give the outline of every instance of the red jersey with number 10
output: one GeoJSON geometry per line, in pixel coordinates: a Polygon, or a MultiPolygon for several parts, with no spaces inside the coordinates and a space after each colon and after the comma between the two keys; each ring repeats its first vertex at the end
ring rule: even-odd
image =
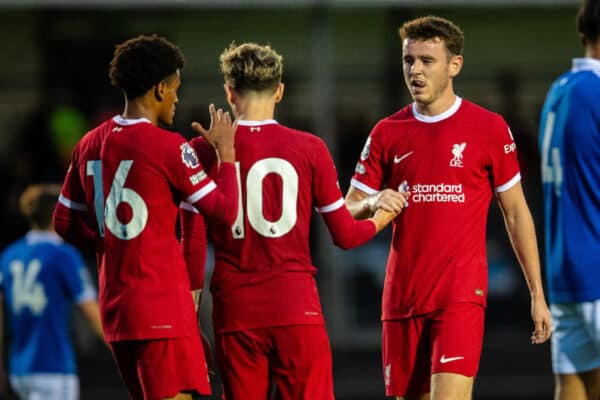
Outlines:
{"type": "Polygon", "coordinates": [[[155,126],[145,119],[130,120],[118,116],[107,121],[85,135],[74,149],[72,162],[63,186],[60,203],[73,210],[87,211],[100,222],[95,225],[104,248],[99,267],[99,300],[103,327],[107,341],[162,338],[196,335],[198,331],[188,275],[175,230],[179,201],[186,199],[193,203],[202,202],[217,186],[204,172],[195,152],[182,136],[155,126]]]}
{"type": "Polygon", "coordinates": [[[407,208],[395,219],[384,287],[382,320],[410,317],[439,309],[449,304],[461,302],[476,302],[484,305],[487,291],[487,269],[485,237],[487,215],[493,191],[501,192],[510,188],[520,180],[515,144],[509,129],[502,117],[457,97],[455,104],[443,114],[433,117],[418,114],[413,106],[408,106],[397,113],[380,121],[371,132],[356,168],[351,185],[371,195],[386,187],[397,189],[405,180],[412,194],[407,208]]]}
{"type": "MultiPolygon", "coordinates": [[[[262,121],[239,121],[235,144],[241,197],[237,219],[233,226],[211,225],[209,229],[215,248],[215,268],[211,283],[214,327],[219,332],[243,330],[269,326],[324,323],[320,302],[314,277],[316,270],[311,261],[309,245],[309,229],[313,206],[321,213],[333,213],[345,207],[332,158],[323,140],[314,135],[288,128],[272,120],[262,121]]],[[[190,142],[201,158],[210,176],[214,175],[218,167],[213,149],[200,139],[195,139],[190,142]]]]}

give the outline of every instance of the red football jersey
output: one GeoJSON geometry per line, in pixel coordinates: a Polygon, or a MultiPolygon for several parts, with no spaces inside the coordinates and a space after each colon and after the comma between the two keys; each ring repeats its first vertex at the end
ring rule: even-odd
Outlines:
{"type": "Polygon", "coordinates": [[[72,163],[64,183],[59,202],[68,208],[90,212],[97,221],[98,235],[102,238],[104,253],[99,258],[99,300],[104,331],[107,341],[178,337],[196,334],[198,329],[186,268],[175,230],[179,202],[183,199],[200,206],[217,185],[205,173],[193,149],[180,135],[155,126],[145,119],[130,120],[117,116],[87,133],[74,149],[72,163]]]}
{"type": "Polygon", "coordinates": [[[493,191],[501,192],[510,188],[520,180],[520,175],[515,146],[510,130],[502,117],[458,97],[455,103],[448,111],[434,117],[417,114],[414,104],[379,122],[373,129],[362,152],[352,180],[352,186],[371,195],[386,187],[397,189],[406,181],[412,194],[407,208],[395,219],[384,287],[382,320],[389,320],[423,314],[456,302],[475,302],[485,305],[487,289],[487,268],[485,235],[487,215],[493,191]]]}
{"type": "MultiPolygon", "coordinates": [[[[239,121],[235,142],[239,184],[241,194],[237,221],[231,226],[208,224],[215,251],[215,268],[211,284],[214,326],[217,332],[235,331],[270,326],[298,324],[324,324],[320,302],[314,277],[316,270],[311,261],[309,245],[309,228],[313,205],[328,220],[325,214],[346,213],[350,221],[354,222],[345,208],[332,158],[324,142],[316,136],[285,127],[273,120],[261,121],[239,121]]],[[[218,167],[213,149],[200,139],[195,139],[190,142],[201,158],[210,176],[214,175],[218,167]]],[[[371,221],[357,221],[368,223],[360,226],[370,228],[361,232],[365,242],[376,233],[371,221]]],[[[329,227],[334,238],[339,230],[329,227]]]]}

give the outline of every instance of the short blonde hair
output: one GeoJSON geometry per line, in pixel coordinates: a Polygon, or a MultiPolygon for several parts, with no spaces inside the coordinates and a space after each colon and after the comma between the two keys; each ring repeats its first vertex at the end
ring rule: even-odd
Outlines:
{"type": "Polygon", "coordinates": [[[46,229],[52,227],[52,216],[60,194],[61,186],[57,184],[34,184],[27,187],[21,195],[19,201],[19,207],[22,214],[29,222],[32,228],[46,229]]]}
{"type": "Polygon", "coordinates": [[[283,69],[283,57],[280,55],[268,45],[259,45],[255,43],[245,43],[237,45],[233,41],[228,48],[224,50],[220,57],[220,69],[224,76],[225,83],[231,87],[239,93],[243,93],[246,91],[258,91],[256,92],[269,91],[274,92],[277,88],[281,80],[283,69]]]}

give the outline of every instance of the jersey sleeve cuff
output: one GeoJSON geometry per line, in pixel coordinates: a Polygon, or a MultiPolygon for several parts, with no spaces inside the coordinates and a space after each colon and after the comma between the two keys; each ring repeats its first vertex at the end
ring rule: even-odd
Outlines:
{"type": "Polygon", "coordinates": [[[379,191],[370,187],[363,183],[353,178],[351,181],[351,185],[356,188],[368,194],[368,195],[372,195],[378,193],[379,191]]]}
{"type": "Polygon", "coordinates": [[[191,195],[186,199],[187,202],[192,204],[197,202],[206,196],[211,192],[216,189],[216,182],[212,181],[208,183],[208,184],[191,195]]]}
{"type": "Polygon", "coordinates": [[[73,201],[69,199],[62,194],[60,194],[58,199],[59,203],[63,204],[67,208],[79,211],[87,211],[88,209],[86,204],[73,201]]]}
{"type": "Polygon", "coordinates": [[[187,202],[182,201],[181,203],[180,201],[180,209],[181,209],[198,214],[199,214],[199,210],[191,204],[187,202]]]}
{"type": "Polygon", "coordinates": [[[503,192],[508,190],[518,183],[521,179],[521,175],[519,171],[514,177],[507,182],[501,185],[496,187],[495,190],[498,193],[503,192]]]}
{"type": "Polygon", "coordinates": [[[332,212],[344,206],[344,202],[343,198],[341,198],[336,201],[328,205],[321,207],[316,207],[316,211],[320,213],[327,213],[332,212]]]}

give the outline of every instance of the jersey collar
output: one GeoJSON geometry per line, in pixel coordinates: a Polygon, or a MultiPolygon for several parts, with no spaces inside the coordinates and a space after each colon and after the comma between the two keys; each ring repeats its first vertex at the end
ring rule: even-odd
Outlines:
{"type": "Polygon", "coordinates": [[[442,113],[434,116],[430,116],[424,115],[418,112],[416,106],[416,102],[412,102],[412,112],[415,118],[419,121],[426,123],[433,123],[441,121],[450,117],[456,113],[462,103],[462,98],[456,95],[455,101],[453,105],[449,109],[442,113]]]}
{"type": "Polygon", "coordinates": [[[572,72],[591,71],[600,76],[600,60],[593,58],[585,57],[587,58],[574,58],[572,62],[572,72]]]}
{"type": "Polygon", "coordinates": [[[55,244],[59,244],[64,241],[54,232],[50,231],[36,230],[35,229],[29,231],[26,235],[26,239],[28,244],[32,244],[44,242],[47,242],[55,244]]]}
{"type": "Polygon", "coordinates": [[[128,126],[144,122],[151,123],[150,119],[144,118],[130,119],[124,118],[119,115],[115,115],[112,120],[119,125],[124,126],[128,126]]]}
{"type": "Polygon", "coordinates": [[[270,124],[278,124],[277,120],[271,119],[268,119],[259,121],[251,120],[237,120],[238,126],[260,126],[270,124]]]}

